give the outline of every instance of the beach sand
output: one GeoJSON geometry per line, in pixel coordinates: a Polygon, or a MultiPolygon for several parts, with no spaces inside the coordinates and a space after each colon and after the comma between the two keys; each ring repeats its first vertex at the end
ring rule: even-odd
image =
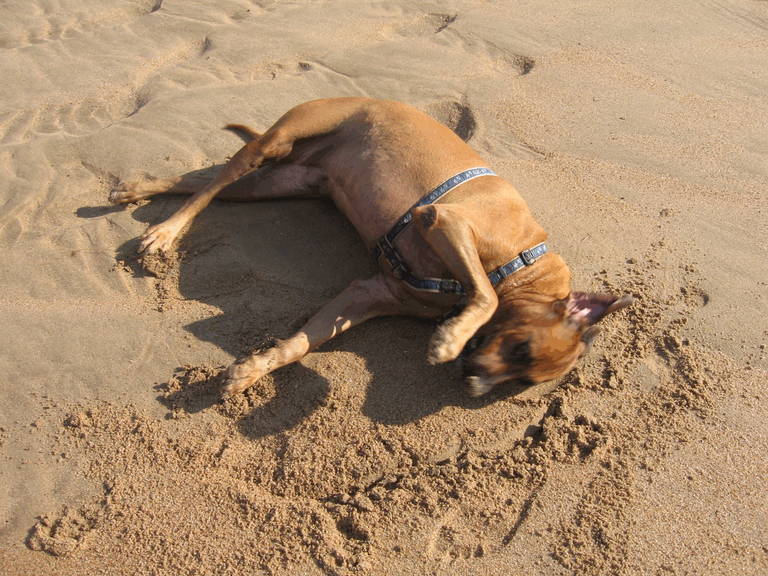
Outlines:
{"type": "Polygon", "coordinates": [[[507,575],[512,574],[768,574],[768,214],[768,2],[758,0],[530,1],[399,2],[240,0],[9,0],[0,4],[0,466],[0,575],[225,574],[507,575]],[[290,334],[352,279],[374,274],[377,266],[352,228],[328,201],[300,199],[244,204],[215,201],[194,221],[169,266],[147,272],[136,257],[137,236],[178,209],[184,198],[169,195],[127,206],[110,206],[107,195],[118,181],[177,175],[221,166],[243,143],[221,126],[234,121],[265,129],[292,106],[315,98],[358,95],[396,99],[424,110],[454,129],[520,192],[573,272],[573,289],[635,295],[636,305],[611,317],[588,358],[561,381],[528,389],[506,386],[476,400],[464,395],[456,366],[427,366],[425,352],[434,323],[401,317],[367,321],[225,404],[218,397],[222,369],[237,357],[290,334]]]}

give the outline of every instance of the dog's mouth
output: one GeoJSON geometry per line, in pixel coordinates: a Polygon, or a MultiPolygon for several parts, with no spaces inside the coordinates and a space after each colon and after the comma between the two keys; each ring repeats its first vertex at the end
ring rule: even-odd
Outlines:
{"type": "Polygon", "coordinates": [[[482,336],[475,335],[466,344],[458,358],[461,370],[462,378],[465,383],[465,389],[468,394],[473,397],[481,396],[491,390],[495,383],[486,376],[481,374],[476,365],[471,361],[471,357],[475,351],[480,349],[486,338],[482,336]]]}
{"type": "Polygon", "coordinates": [[[484,337],[475,335],[465,345],[457,360],[458,360],[462,373],[462,377],[466,379],[468,377],[476,374],[477,370],[472,364],[471,357],[475,351],[479,348],[485,339],[484,337]]]}
{"type": "Polygon", "coordinates": [[[524,387],[532,386],[536,383],[527,376],[518,374],[514,375],[507,373],[497,373],[489,372],[483,364],[473,357],[476,351],[482,348],[487,340],[486,336],[474,336],[467,343],[458,358],[460,364],[462,377],[465,384],[465,390],[471,397],[477,397],[485,394],[497,385],[514,379],[515,384],[524,387]]]}

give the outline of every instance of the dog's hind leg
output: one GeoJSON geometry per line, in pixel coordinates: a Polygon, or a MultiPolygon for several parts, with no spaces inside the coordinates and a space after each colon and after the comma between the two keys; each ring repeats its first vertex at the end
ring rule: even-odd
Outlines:
{"type": "Polygon", "coordinates": [[[149,227],[141,237],[140,251],[150,253],[169,250],[180,233],[194,218],[199,212],[203,210],[218,193],[241,178],[256,171],[266,159],[277,160],[289,154],[292,148],[292,142],[279,133],[272,133],[247,144],[228,162],[214,179],[203,188],[194,193],[175,214],[162,223],[149,227]]]}
{"type": "MultiPolygon", "coordinates": [[[[233,201],[250,201],[264,199],[287,197],[310,197],[324,194],[328,177],[322,170],[313,167],[287,164],[283,165],[273,164],[264,167],[257,171],[226,186],[218,194],[216,198],[233,201]]],[[[110,201],[116,204],[125,204],[164,193],[177,194],[194,194],[200,192],[213,181],[217,173],[213,169],[189,174],[174,178],[123,182],[110,194],[110,201]]]]}
{"type": "MultiPolygon", "coordinates": [[[[132,181],[122,182],[110,193],[110,202],[117,204],[123,204],[137,201],[146,198],[165,193],[182,194],[194,194],[201,191],[213,181],[219,171],[212,169],[200,170],[179,177],[141,181],[132,181]]],[[[252,200],[253,198],[246,194],[243,187],[238,187],[233,184],[224,188],[219,194],[219,198],[231,200],[252,200]]],[[[242,133],[246,135],[249,141],[261,137],[262,134],[245,125],[235,124],[228,124],[225,129],[242,133]]]]}
{"type": "Polygon", "coordinates": [[[193,194],[202,190],[213,181],[214,173],[203,175],[188,175],[172,178],[143,181],[134,181],[122,182],[110,193],[110,201],[115,204],[124,204],[133,202],[160,194],[165,193],[193,194]]]}
{"type": "Polygon", "coordinates": [[[150,227],[142,236],[140,250],[150,253],[169,250],[182,230],[199,212],[203,210],[220,191],[238,180],[258,170],[262,164],[281,160],[290,154],[296,141],[321,136],[330,132],[358,111],[367,100],[360,98],[344,98],[340,99],[309,102],[294,108],[281,117],[270,129],[258,138],[248,143],[237,152],[210,184],[190,197],[176,213],[163,223],[150,227]]]}
{"type": "Polygon", "coordinates": [[[224,397],[246,390],[262,377],[276,369],[299,360],[325,342],[342,332],[372,317],[403,313],[403,303],[392,291],[382,273],[368,280],[355,280],[338,296],[328,303],[295,334],[288,339],[280,341],[273,347],[240,360],[231,365],[227,372],[227,379],[223,387],[224,397]]]}

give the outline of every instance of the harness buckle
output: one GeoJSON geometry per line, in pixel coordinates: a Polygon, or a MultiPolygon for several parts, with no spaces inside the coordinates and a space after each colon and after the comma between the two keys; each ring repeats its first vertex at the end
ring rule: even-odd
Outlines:
{"type": "Polygon", "coordinates": [[[532,265],[538,258],[529,250],[524,250],[519,254],[526,266],[532,265]]]}
{"type": "Polygon", "coordinates": [[[377,245],[383,254],[388,257],[394,250],[393,246],[384,235],[377,245]]]}
{"type": "Polygon", "coordinates": [[[440,279],[440,292],[447,293],[458,293],[462,287],[458,281],[451,279],[440,279]]]}
{"type": "Polygon", "coordinates": [[[400,262],[395,266],[393,266],[392,271],[393,276],[400,281],[408,271],[408,270],[404,264],[404,263],[400,262]]]}

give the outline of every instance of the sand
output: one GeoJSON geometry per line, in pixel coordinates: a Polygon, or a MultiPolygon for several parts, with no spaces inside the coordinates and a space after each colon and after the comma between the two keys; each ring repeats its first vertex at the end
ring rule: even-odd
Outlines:
{"type": "Polygon", "coordinates": [[[441,2],[90,0],[8,0],[0,8],[0,374],[0,574],[130,574],[458,574],[768,574],[768,250],[768,3],[758,0],[441,2]],[[239,356],[288,335],[352,279],[373,274],[376,265],[346,220],[327,201],[298,199],[245,205],[215,201],[196,219],[170,263],[144,268],[135,253],[139,233],[177,210],[183,199],[169,196],[122,207],[108,205],[108,193],[119,180],[170,176],[220,166],[242,143],[220,127],[233,121],[264,129],[293,105],[315,98],[353,95],[393,98],[420,108],[450,126],[518,188],[572,270],[574,289],[633,294],[637,304],[609,318],[589,357],[561,381],[528,389],[507,386],[477,400],[465,397],[456,367],[425,364],[432,323],[408,318],[378,319],[352,330],[224,404],[217,394],[222,368],[239,356]]]}

